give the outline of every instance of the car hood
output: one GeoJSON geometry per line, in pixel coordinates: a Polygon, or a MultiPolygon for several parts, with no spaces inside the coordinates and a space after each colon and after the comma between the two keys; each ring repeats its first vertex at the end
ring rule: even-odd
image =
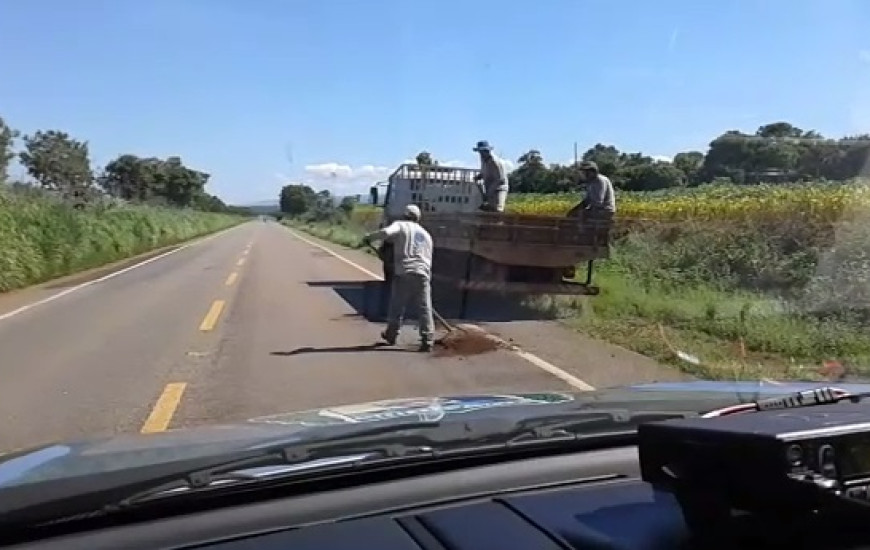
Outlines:
{"type": "MultiPolygon", "coordinates": [[[[634,411],[655,410],[702,412],[756,399],[760,396],[780,395],[813,388],[824,387],[825,383],[688,381],[672,383],[655,383],[577,393],[532,393],[465,395],[406,398],[291,412],[253,418],[239,423],[173,430],[152,434],[119,435],[114,437],[55,443],[0,456],[0,487],[19,484],[25,477],[28,482],[86,475],[170,462],[214,456],[281,442],[291,444],[326,435],[337,426],[384,424],[457,419],[460,414],[463,419],[498,416],[520,420],[540,413],[581,408],[622,408],[634,411]]],[[[870,384],[837,384],[849,392],[870,392],[870,384]]]]}

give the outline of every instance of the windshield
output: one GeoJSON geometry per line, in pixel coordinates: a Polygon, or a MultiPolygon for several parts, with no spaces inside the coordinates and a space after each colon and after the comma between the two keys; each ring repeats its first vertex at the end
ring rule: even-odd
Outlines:
{"type": "MultiPolygon", "coordinates": [[[[354,430],[409,422],[431,448],[455,436],[452,448],[515,437],[523,419],[558,417],[593,407],[627,411],[701,412],[767,395],[826,385],[866,392],[870,365],[870,4],[856,0],[637,3],[552,0],[528,10],[509,3],[156,1],[137,3],[47,3],[6,0],[0,9],[0,44],[7,52],[0,92],[0,501],[4,490],[104,472],[107,476],[185,460],[185,468],[161,471],[161,483],[179,474],[269,448],[269,460],[306,461],[293,445],[351,435],[354,430]],[[442,423],[470,428],[434,433],[442,423]],[[481,418],[502,422],[474,427],[481,418]]],[[[353,457],[395,458],[399,431],[386,429],[346,447],[353,457]]],[[[571,433],[592,429],[593,423],[576,422],[571,433]]],[[[626,421],[614,414],[596,425],[626,421]]]]}

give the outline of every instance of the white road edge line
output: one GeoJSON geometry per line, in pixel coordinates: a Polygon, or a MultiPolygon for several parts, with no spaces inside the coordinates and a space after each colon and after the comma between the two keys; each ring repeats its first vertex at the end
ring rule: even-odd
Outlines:
{"type": "Polygon", "coordinates": [[[205,242],[244,225],[243,223],[186,243],[176,248],[137,263],[127,267],[92,280],[82,283],[46,297],[37,301],[24,305],[18,308],[0,315],[0,322],[15,316],[51,302],[65,296],[97,283],[105,281],[166,257],[188,248],[205,242]]]}
{"type": "MultiPolygon", "coordinates": [[[[560,379],[569,385],[581,391],[594,391],[595,387],[578,378],[558,367],[531,353],[525,351],[500,339],[508,349],[515,354],[533,365],[560,379]]],[[[382,276],[378,275],[373,272],[346,258],[334,251],[316,242],[301,236],[298,232],[288,228],[289,232],[296,238],[327,253],[336,258],[355,268],[361,272],[377,280],[383,280],[382,276]]]]}

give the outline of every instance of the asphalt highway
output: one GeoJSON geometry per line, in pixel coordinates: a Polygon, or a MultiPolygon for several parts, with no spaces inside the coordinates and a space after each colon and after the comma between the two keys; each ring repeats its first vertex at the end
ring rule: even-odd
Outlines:
{"type": "MultiPolygon", "coordinates": [[[[0,298],[0,452],[55,441],[110,435],[121,432],[153,432],[206,424],[238,422],[254,417],[312,408],[392,398],[451,394],[590,390],[597,378],[611,385],[646,378],[667,378],[665,371],[640,374],[629,367],[622,376],[614,375],[613,365],[580,361],[556,365],[538,352],[503,350],[469,356],[418,353],[416,327],[408,325],[395,348],[374,346],[383,327],[362,317],[363,282],[379,276],[376,259],[324,243],[273,222],[253,221],[167,252],[6,296],[0,298]]],[[[562,361],[571,356],[564,342],[550,346],[562,361]]],[[[541,347],[541,335],[536,335],[529,345],[541,347]]]]}

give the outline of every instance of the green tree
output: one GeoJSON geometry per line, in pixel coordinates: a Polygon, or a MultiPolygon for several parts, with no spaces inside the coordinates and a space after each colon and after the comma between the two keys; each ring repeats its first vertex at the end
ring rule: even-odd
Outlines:
{"type": "Polygon", "coordinates": [[[98,179],[100,186],[111,196],[131,201],[180,207],[190,207],[212,211],[225,211],[227,207],[218,198],[205,193],[205,186],[209,178],[209,174],[186,167],[179,157],[171,157],[165,160],[154,158],[141,158],[134,155],[124,154],[109,162],[98,179]]]}
{"type": "Polygon", "coordinates": [[[625,155],[620,152],[617,148],[611,145],[606,145],[599,143],[594,146],[585,152],[582,156],[582,161],[591,161],[596,163],[601,173],[614,178],[625,161],[625,155]]]}
{"type": "Polygon", "coordinates": [[[657,162],[652,164],[640,163],[625,168],[622,173],[623,182],[622,187],[627,190],[636,191],[650,191],[680,186],[685,183],[685,174],[671,162],[657,162]]]}
{"type": "Polygon", "coordinates": [[[684,174],[689,185],[694,185],[700,182],[701,175],[704,163],[704,154],[697,151],[691,151],[687,152],[681,152],[674,156],[672,164],[684,174]]]}
{"type": "Polygon", "coordinates": [[[279,201],[281,212],[294,216],[301,215],[315,208],[317,203],[317,196],[314,190],[305,185],[300,184],[298,185],[286,185],[281,190],[279,201]]]}
{"type": "Polygon", "coordinates": [[[203,193],[206,184],[209,178],[209,174],[185,167],[179,157],[169,157],[159,165],[157,178],[159,190],[158,194],[165,198],[170,204],[181,207],[191,206],[194,198],[203,193]]]}
{"type": "Polygon", "coordinates": [[[98,179],[99,185],[111,196],[131,201],[146,202],[159,194],[158,183],[158,174],[160,163],[158,159],[145,159],[129,154],[124,154],[109,162],[98,179]]]}
{"type": "Polygon", "coordinates": [[[198,210],[209,212],[227,212],[231,210],[219,197],[207,193],[203,193],[194,198],[193,207],[198,210]]]}
{"type": "Polygon", "coordinates": [[[540,151],[532,149],[520,156],[517,161],[519,166],[509,175],[510,186],[518,192],[551,192],[556,189],[551,185],[552,175],[549,169],[544,163],[543,158],[540,151]]]}
{"type": "Polygon", "coordinates": [[[64,132],[51,130],[46,132],[38,131],[34,134],[24,137],[25,150],[20,153],[20,160],[31,176],[47,189],[58,191],[67,196],[80,194],[92,184],[93,176],[90,165],[88,144],[74,139],[64,132]]]}
{"type": "Polygon", "coordinates": [[[836,140],[828,139],[818,139],[804,146],[799,163],[799,171],[803,176],[814,178],[839,179],[841,175],[839,171],[841,162],[845,156],[845,151],[836,140]]]}
{"type": "Polygon", "coordinates": [[[8,176],[8,171],[10,163],[15,156],[14,151],[14,141],[20,135],[17,131],[8,126],[1,116],[0,119],[0,184],[6,183],[8,176]]]}
{"type": "Polygon", "coordinates": [[[352,214],[355,207],[358,202],[358,198],[349,196],[347,196],[342,198],[339,205],[339,209],[344,212],[345,215],[349,216],[352,214]]]}
{"type": "Polygon", "coordinates": [[[711,142],[705,158],[703,170],[705,180],[709,181],[717,177],[727,177],[738,183],[743,183],[745,171],[750,164],[751,154],[751,136],[736,130],[731,130],[717,137],[711,142]]]}
{"type": "Polygon", "coordinates": [[[758,128],[756,132],[756,136],[766,138],[800,138],[805,137],[805,132],[799,128],[787,122],[779,122],[769,123],[758,128]]]}
{"type": "Polygon", "coordinates": [[[416,162],[419,166],[438,166],[438,161],[434,160],[430,153],[424,150],[417,154],[415,158],[416,162]]]}

